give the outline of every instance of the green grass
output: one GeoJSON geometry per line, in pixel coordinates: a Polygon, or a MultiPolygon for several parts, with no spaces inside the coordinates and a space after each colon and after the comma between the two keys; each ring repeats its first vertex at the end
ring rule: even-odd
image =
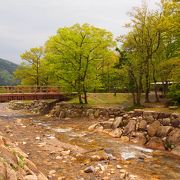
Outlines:
{"type": "MultiPolygon", "coordinates": [[[[113,93],[88,93],[88,105],[95,106],[122,106],[127,107],[132,106],[132,98],[131,94],[125,93],[117,93],[117,94],[115,97],[113,93]]],[[[78,98],[77,97],[69,101],[71,103],[79,103],[78,100],[78,98]]]]}

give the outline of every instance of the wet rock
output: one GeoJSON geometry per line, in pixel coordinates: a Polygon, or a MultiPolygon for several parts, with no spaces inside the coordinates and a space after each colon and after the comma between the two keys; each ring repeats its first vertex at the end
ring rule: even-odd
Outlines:
{"type": "Polygon", "coordinates": [[[117,128],[113,130],[108,134],[111,136],[115,138],[120,138],[121,136],[123,131],[121,130],[123,129],[117,128]]]}
{"type": "Polygon", "coordinates": [[[148,143],[145,145],[149,148],[155,149],[164,150],[164,144],[161,138],[157,137],[152,137],[148,142],[148,143]]]}
{"type": "Polygon", "coordinates": [[[160,126],[160,122],[156,120],[156,121],[153,122],[153,123],[149,125],[147,129],[148,135],[152,137],[155,136],[155,135],[157,131],[160,126]]]}
{"type": "Polygon", "coordinates": [[[130,120],[126,127],[124,128],[123,135],[129,135],[131,132],[135,131],[136,127],[136,121],[134,120],[130,120]]]}
{"type": "Polygon", "coordinates": [[[114,122],[113,123],[112,128],[115,129],[122,126],[123,124],[123,122],[122,117],[116,117],[114,122]]]}
{"type": "Polygon", "coordinates": [[[167,138],[167,142],[170,144],[179,145],[180,143],[180,129],[177,128],[175,129],[169,133],[169,136],[167,138]]]}
{"type": "Polygon", "coordinates": [[[145,131],[147,128],[147,122],[145,120],[141,120],[139,124],[138,129],[138,130],[142,131],[140,130],[145,131]]]}
{"type": "Polygon", "coordinates": [[[165,137],[174,129],[170,126],[161,126],[157,129],[156,136],[159,137],[165,137]]]}
{"type": "Polygon", "coordinates": [[[84,172],[87,173],[93,173],[95,170],[93,166],[88,166],[90,167],[85,168],[84,172]]]}

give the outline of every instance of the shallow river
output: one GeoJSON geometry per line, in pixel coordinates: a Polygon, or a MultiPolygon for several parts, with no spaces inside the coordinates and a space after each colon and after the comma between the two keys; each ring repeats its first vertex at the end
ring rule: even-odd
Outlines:
{"type": "Polygon", "coordinates": [[[120,157],[122,160],[122,166],[126,168],[129,172],[135,175],[143,177],[143,179],[151,179],[172,180],[176,180],[180,179],[180,157],[174,155],[169,152],[163,151],[157,151],[126,142],[117,138],[113,138],[107,135],[100,133],[92,133],[87,130],[88,126],[95,122],[87,122],[84,120],[64,120],[57,123],[57,121],[52,121],[52,118],[43,116],[38,116],[33,114],[25,113],[17,113],[17,111],[8,110],[5,104],[0,104],[0,120],[6,121],[15,119],[20,118],[26,119],[31,119],[35,125],[41,126],[52,131],[60,141],[69,143],[83,148],[87,150],[91,150],[101,148],[105,149],[111,153],[115,157],[120,157]]]}

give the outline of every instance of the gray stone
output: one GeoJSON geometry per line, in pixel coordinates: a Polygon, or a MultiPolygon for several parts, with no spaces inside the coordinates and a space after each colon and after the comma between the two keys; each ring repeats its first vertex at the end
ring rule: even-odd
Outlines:
{"type": "Polygon", "coordinates": [[[145,120],[141,120],[138,127],[138,130],[142,130],[143,131],[147,130],[147,122],[145,120]]]}
{"type": "Polygon", "coordinates": [[[136,121],[134,120],[130,120],[126,127],[124,128],[123,135],[129,135],[131,132],[135,131],[136,127],[136,121]]]}
{"type": "Polygon", "coordinates": [[[171,122],[170,118],[164,118],[160,120],[161,124],[164,126],[169,126],[171,122]]]}
{"type": "Polygon", "coordinates": [[[152,137],[155,136],[155,135],[157,131],[160,126],[160,122],[156,120],[156,121],[153,122],[153,123],[149,125],[147,129],[148,135],[152,137]]]}
{"type": "Polygon", "coordinates": [[[106,121],[105,122],[101,122],[100,125],[103,126],[104,129],[111,129],[113,124],[112,122],[106,121]]]}
{"type": "Polygon", "coordinates": [[[155,149],[164,150],[164,144],[161,138],[157,137],[152,137],[148,142],[148,143],[145,145],[149,148],[155,149]]]}
{"type": "Polygon", "coordinates": [[[112,127],[115,129],[122,126],[123,123],[122,118],[123,117],[116,117],[114,122],[113,123],[112,127]]]}
{"type": "Polygon", "coordinates": [[[85,168],[84,172],[87,173],[93,173],[95,170],[93,166],[88,166],[90,167],[85,168]]]}
{"type": "Polygon", "coordinates": [[[180,129],[177,128],[175,129],[169,133],[169,136],[167,138],[167,142],[170,144],[174,144],[175,145],[180,144],[180,129]]]}
{"type": "Polygon", "coordinates": [[[161,126],[157,129],[156,136],[159,137],[165,137],[174,129],[170,126],[161,126]]]}
{"type": "Polygon", "coordinates": [[[115,138],[117,138],[121,137],[122,133],[122,130],[119,128],[117,128],[113,130],[108,134],[111,136],[115,138]]]}

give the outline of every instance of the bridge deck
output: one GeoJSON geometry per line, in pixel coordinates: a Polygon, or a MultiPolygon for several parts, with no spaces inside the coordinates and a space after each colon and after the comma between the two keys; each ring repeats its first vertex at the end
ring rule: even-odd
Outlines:
{"type": "Polygon", "coordinates": [[[67,94],[63,93],[44,93],[40,92],[42,93],[6,93],[0,94],[0,102],[6,102],[14,100],[32,100],[49,99],[58,99],[62,100],[62,101],[67,99],[67,94]]]}

